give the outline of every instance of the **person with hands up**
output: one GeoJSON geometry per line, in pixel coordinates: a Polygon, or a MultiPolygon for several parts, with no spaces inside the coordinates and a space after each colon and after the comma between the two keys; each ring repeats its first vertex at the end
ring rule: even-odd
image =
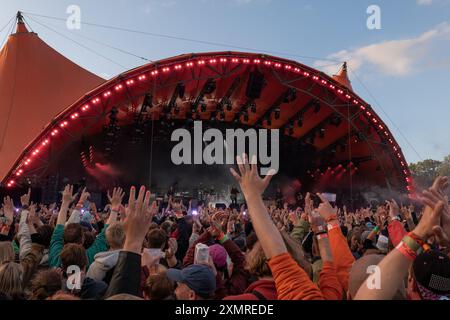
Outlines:
{"type": "Polygon", "coordinates": [[[118,294],[128,294],[136,296],[140,296],[141,264],[141,254],[144,240],[150,226],[157,207],[156,200],[150,204],[150,191],[141,185],[136,199],[136,189],[133,185],[130,189],[128,204],[126,208],[126,217],[123,225],[125,233],[125,241],[122,252],[120,251],[118,259],[110,284],[106,293],[105,297],[109,297],[118,294]]]}
{"type": "Polygon", "coordinates": [[[403,237],[402,241],[378,264],[380,271],[380,289],[370,289],[373,287],[366,284],[367,280],[360,287],[355,297],[356,300],[385,300],[392,299],[397,291],[403,284],[404,279],[412,263],[420,256],[422,261],[422,255],[428,255],[433,252],[427,244],[427,242],[441,226],[441,219],[448,209],[448,204],[443,201],[444,196],[438,191],[431,188],[424,191],[421,200],[425,204],[425,208],[421,218],[418,224],[414,230],[403,237]]]}
{"type": "Polygon", "coordinates": [[[256,156],[253,156],[250,164],[245,153],[242,158],[238,155],[237,162],[240,174],[231,168],[231,173],[239,184],[246,200],[250,216],[252,220],[254,229],[267,259],[275,281],[279,299],[298,300],[323,299],[323,296],[317,286],[313,284],[306,273],[295,261],[288,253],[286,246],[280,233],[272,221],[262,199],[262,194],[269,184],[274,172],[270,171],[263,179],[258,176],[256,162],[256,156]]]}
{"type": "MultiPolygon", "coordinates": [[[[49,265],[52,267],[60,267],[61,263],[60,255],[65,244],[70,243],[84,244],[84,232],[82,226],[80,225],[81,215],[81,209],[89,197],[90,195],[86,190],[86,188],[83,189],[78,202],[72,212],[68,222],[66,224],[67,212],[71,203],[75,201],[76,197],[73,192],[73,186],[67,184],[62,193],[62,201],[60,210],[58,214],[56,226],[55,227],[51,238],[49,252],[49,265]]],[[[88,261],[87,268],[91,265],[97,253],[108,250],[108,246],[105,235],[105,232],[108,227],[107,223],[97,236],[95,240],[92,244],[86,251],[88,261]]]]}

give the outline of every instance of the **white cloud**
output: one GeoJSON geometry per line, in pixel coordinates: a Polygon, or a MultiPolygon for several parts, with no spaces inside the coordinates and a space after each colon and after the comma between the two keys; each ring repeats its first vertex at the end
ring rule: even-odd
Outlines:
{"type": "Polygon", "coordinates": [[[420,5],[431,5],[433,2],[433,0],[417,0],[417,4],[420,5]]]}
{"type": "MultiPolygon", "coordinates": [[[[327,58],[332,60],[347,61],[352,70],[357,70],[364,67],[371,67],[378,71],[389,75],[398,76],[405,76],[426,66],[432,66],[433,53],[437,53],[439,46],[444,43],[449,50],[448,41],[450,38],[450,26],[446,21],[432,29],[423,33],[417,37],[408,39],[384,41],[362,47],[343,50],[330,54],[327,58]]],[[[321,69],[331,74],[336,72],[336,67],[328,66],[321,69]]],[[[314,66],[319,67],[330,63],[329,61],[315,61],[314,66]]]]}

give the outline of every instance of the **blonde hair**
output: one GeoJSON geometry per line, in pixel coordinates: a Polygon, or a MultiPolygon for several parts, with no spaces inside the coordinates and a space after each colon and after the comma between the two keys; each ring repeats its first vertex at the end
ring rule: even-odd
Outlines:
{"type": "Polygon", "coordinates": [[[22,282],[23,270],[21,265],[15,262],[5,262],[0,265],[0,292],[7,294],[13,298],[23,295],[23,289],[22,282]]]}
{"type": "Polygon", "coordinates": [[[122,249],[124,244],[125,238],[125,232],[122,223],[117,223],[108,227],[105,232],[106,239],[111,249],[122,249]]]}
{"type": "Polygon", "coordinates": [[[10,261],[14,261],[15,256],[13,248],[12,242],[8,241],[3,241],[1,242],[0,243],[0,264],[2,264],[4,262],[10,261]]]}

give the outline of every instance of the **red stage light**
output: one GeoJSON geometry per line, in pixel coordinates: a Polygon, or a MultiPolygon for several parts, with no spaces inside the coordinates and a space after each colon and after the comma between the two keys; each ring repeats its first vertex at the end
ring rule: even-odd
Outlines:
{"type": "Polygon", "coordinates": [[[260,60],[259,59],[255,59],[254,62],[255,64],[259,64],[260,62],[260,60]]]}
{"type": "Polygon", "coordinates": [[[281,64],[279,63],[275,63],[275,65],[273,65],[277,68],[280,68],[281,66],[281,64]]]}
{"type": "Polygon", "coordinates": [[[303,74],[304,76],[308,77],[311,75],[309,73],[305,71],[303,74]]]}
{"type": "MultiPolygon", "coordinates": [[[[161,70],[164,72],[169,72],[170,70],[170,68],[169,67],[165,67],[161,70]]],[[[200,62],[199,63],[200,65],[200,62]]]]}
{"type": "Polygon", "coordinates": [[[340,94],[343,94],[343,90],[339,89],[337,92],[340,94]]]}
{"type": "Polygon", "coordinates": [[[289,65],[285,65],[285,69],[290,70],[291,68],[291,66],[289,65]]]}
{"type": "Polygon", "coordinates": [[[226,58],[222,58],[221,57],[220,62],[227,62],[227,59],[226,58]]]}

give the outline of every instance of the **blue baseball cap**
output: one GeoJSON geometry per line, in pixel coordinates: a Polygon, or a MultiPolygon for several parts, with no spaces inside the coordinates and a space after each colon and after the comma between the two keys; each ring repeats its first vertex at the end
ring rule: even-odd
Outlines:
{"type": "Polygon", "coordinates": [[[216,289],[216,280],[213,272],[209,266],[198,264],[193,264],[181,270],[172,268],[168,269],[166,274],[168,278],[174,281],[186,284],[190,289],[203,298],[210,298],[214,293],[216,289]]]}

